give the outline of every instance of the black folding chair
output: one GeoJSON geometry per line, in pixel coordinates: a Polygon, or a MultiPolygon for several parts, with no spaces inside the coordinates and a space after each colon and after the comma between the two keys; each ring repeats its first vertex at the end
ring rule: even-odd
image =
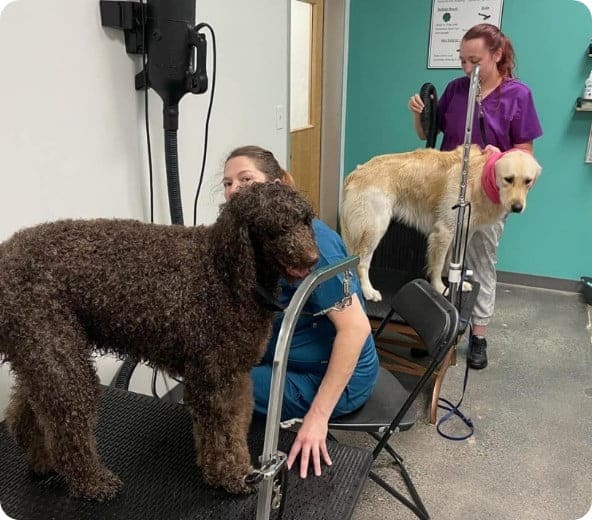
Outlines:
{"type": "Polygon", "coordinates": [[[368,476],[422,519],[429,519],[429,515],[403,463],[403,458],[387,443],[393,433],[411,427],[414,421],[411,411],[417,397],[456,341],[459,325],[459,316],[455,307],[426,281],[422,279],[416,279],[404,285],[396,294],[390,303],[391,309],[404,319],[419,335],[431,357],[431,361],[411,391],[405,390],[395,377],[384,369],[380,371],[379,381],[369,401],[358,411],[330,422],[329,428],[335,430],[362,431],[367,432],[379,441],[373,452],[373,461],[384,450],[391,455],[403,478],[411,498],[404,496],[372,471],[368,476]]]}
{"type": "MultiPolygon", "coordinates": [[[[415,376],[422,376],[425,370],[425,364],[401,354],[401,349],[411,349],[412,354],[427,350],[421,338],[411,325],[391,307],[391,301],[400,288],[410,281],[417,278],[425,278],[425,270],[427,246],[427,240],[421,233],[397,221],[392,221],[374,254],[369,273],[373,286],[381,292],[383,298],[381,302],[366,301],[366,308],[373,330],[382,366],[389,371],[402,372],[415,376]]],[[[441,389],[448,367],[456,365],[456,349],[451,349],[448,355],[433,373],[434,383],[429,410],[430,423],[435,424],[437,420],[437,407],[441,389]]],[[[472,291],[463,293],[459,303],[460,322],[458,337],[463,335],[468,325],[479,289],[479,283],[472,281],[472,291]]]]}

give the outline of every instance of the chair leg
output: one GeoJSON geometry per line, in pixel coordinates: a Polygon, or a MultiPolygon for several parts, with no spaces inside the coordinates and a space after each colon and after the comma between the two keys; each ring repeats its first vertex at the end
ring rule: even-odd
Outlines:
{"type": "MultiPolygon", "coordinates": [[[[387,443],[384,444],[384,448],[391,456],[394,460],[396,464],[400,464],[403,462],[403,458],[387,443]]],[[[369,436],[370,434],[375,440],[380,441],[382,438],[382,436],[373,432],[369,432],[369,436]]]]}
{"type": "MultiPolygon", "coordinates": [[[[390,454],[399,470],[413,501],[412,502],[402,495],[373,472],[370,472],[370,476],[373,480],[410,509],[420,518],[429,520],[429,515],[414,485],[412,480],[403,463],[403,459],[387,442],[383,448],[390,454]]],[[[368,433],[377,440],[381,440],[381,436],[373,432],[368,433]]]]}
{"type": "Polygon", "coordinates": [[[448,368],[452,363],[452,359],[455,352],[455,346],[448,351],[448,352],[442,361],[438,369],[437,375],[435,379],[430,406],[429,417],[429,421],[432,425],[436,424],[437,418],[438,402],[442,385],[448,368]]]}
{"type": "MultiPolygon", "coordinates": [[[[409,475],[404,466],[402,457],[387,443],[384,448],[391,456],[399,470],[413,500],[411,501],[386,482],[372,471],[369,472],[369,477],[386,491],[408,508],[417,516],[422,520],[431,520],[419,496],[409,475]]],[[[328,431],[327,438],[334,441],[339,442],[337,438],[328,431]]],[[[368,432],[375,440],[380,440],[381,436],[373,432],[368,432]]]]}
{"type": "MultiPolygon", "coordinates": [[[[380,331],[385,331],[404,336],[408,339],[403,342],[395,338],[387,337],[382,337],[378,338],[379,334],[375,334],[375,339],[377,343],[377,348],[379,353],[381,366],[392,372],[401,372],[416,376],[421,376],[425,370],[425,366],[421,364],[398,355],[382,347],[379,343],[389,344],[409,348],[425,348],[425,346],[411,327],[401,324],[384,326],[384,319],[380,331]]],[[[442,385],[448,368],[457,364],[456,357],[456,348],[452,347],[438,368],[434,373],[434,385],[431,400],[429,404],[428,416],[430,424],[436,424],[437,418],[438,402],[442,385]]],[[[376,320],[371,320],[374,329],[376,329],[376,320]]]]}
{"type": "Polygon", "coordinates": [[[369,477],[380,486],[409,509],[421,520],[430,520],[430,517],[416,492],[414,493],[419,501],[417,505],[415,504],[395,489],[372,471],[369,472],[369,477]]]}

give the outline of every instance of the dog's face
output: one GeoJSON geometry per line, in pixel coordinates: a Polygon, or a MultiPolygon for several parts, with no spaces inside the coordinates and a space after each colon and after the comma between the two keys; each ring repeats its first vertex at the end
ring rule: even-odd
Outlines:
{"type": "Polygon", "coordinates": [[[499,159],[495,164],[496,183],[499,189],[501,204],[506,212],[522,213],[526,206],[526,198],[529,190],[533,186],[541,172],[541,167],[530,153],[521,151],[511,151],[499,159]]]}
{"type": "Polygon", "coordinates": [[[291,282],[304,278],[310,273],[318,261],[319,255],[312,227],[314,214],[310,203],[289,186],[279,183],[254,183],[237,191],[227,204],[234,206],[245,223],[252,241],[256,246],[256,250],[268,266],[274,266],[282,277],[291,282]]]}

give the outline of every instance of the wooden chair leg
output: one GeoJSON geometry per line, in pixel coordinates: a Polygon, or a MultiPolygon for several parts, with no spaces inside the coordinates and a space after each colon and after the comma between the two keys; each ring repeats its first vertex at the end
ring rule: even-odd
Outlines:
{"type": "MultiPolygon", "coordinates": [[[[380,365],[392,372],[401,372],[420,377],[424,373],[425,367],[421,364],[398,355],[381,346],[380,344],[393,345],[408,348],[416,348],[423,349],[425,347],[413,329],[407,325],[399,324],[388,324],[384,331],[397,334],[404,337],[404,340],[399,340],[395,338],[381,335],[380,339],[376,339],[380,360],[380,365]]],[[[457,358],[456,347],[452,347],[449,351],[444,359],[438,368],[434,373],[434,385],[428,411],[429,421],[431,424],[435,424],[437,420],[438,402],[442,385],[447,371],[450,366],[456,366],[457,362],[457,358]]],[[[373,327],[378,326],[373,321],[373,327]]]]}
{"type": "Polygon", "coordinates": [[[449,366],[451,366],[453,358],[455,362],[456,352],[456,348],[455,346],[450,349],[440,365],[435,381],[433,390],[429,413],[429,423],[435,425],[437,420],[438,402],[442,385],[446,373],[449,366]]]}

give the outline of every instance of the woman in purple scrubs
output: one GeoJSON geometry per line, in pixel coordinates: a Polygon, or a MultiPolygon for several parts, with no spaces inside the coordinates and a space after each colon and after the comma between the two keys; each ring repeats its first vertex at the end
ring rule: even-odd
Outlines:
{"type": "MultiPolygon", "coordinates": [[[[480,24],[471,28],[462,38],[459,51],[460,62],[465,75],[450,82],[438,102],[437,113],[438,130],[444,134],[440,150],[451,150],[464,143],[465,127],[471,71],[475,65],[480,64],[480,84],[473,122],[472,143],[485,147],[496,147],[503,152],[514,147],[533,152],[533,140],[543,135],[530,89],[514,77],[515,57],[511,41],[493,24],[480,24]]],[[[504,226],[504,221],[475,232],[467,248],[467,262],[474,272],[474,278],[481,286],[473,313],[468,363],[474,370],[487,367],[487,350],[486,331],[494,310],[496,282],[496,251],[504,226]]],[[[419,119],[424,106],[419,94],[410,97],[408,105],[414,117],[414,125],[419,138],[426,139],[419,119]]]]}

